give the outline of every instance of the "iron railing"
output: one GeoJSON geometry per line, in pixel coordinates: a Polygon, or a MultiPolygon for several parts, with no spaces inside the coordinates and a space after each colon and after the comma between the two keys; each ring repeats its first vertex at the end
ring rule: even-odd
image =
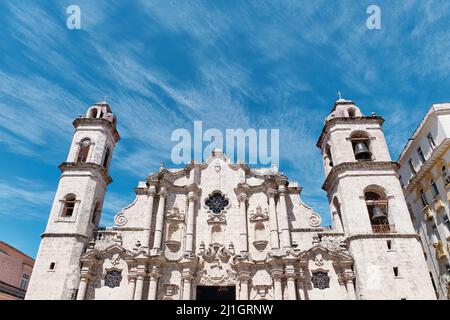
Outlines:
{"type": "Polygon", "coordinates": [[[387,225],[372,225],[372,229],[374,233],[394,233],[395,231],[395,226],[393,225],[389,225],[385,224],[387,225]]]}

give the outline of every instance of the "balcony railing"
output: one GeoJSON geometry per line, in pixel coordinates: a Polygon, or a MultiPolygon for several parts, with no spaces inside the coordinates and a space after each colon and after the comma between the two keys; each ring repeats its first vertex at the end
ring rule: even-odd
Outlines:
{"type": "Polygon", "coordinates": [[[385,224],[387,225],[372,225],[372,229],[374,233],[395,233],[395,225],[389,225],[385,224]]]}

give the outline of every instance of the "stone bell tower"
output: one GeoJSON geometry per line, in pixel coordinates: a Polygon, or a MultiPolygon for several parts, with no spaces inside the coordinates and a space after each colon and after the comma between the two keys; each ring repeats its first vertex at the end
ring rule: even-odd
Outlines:
{"type": "Polygon", "coordinates": [[[113,114],[108,103],[104,101],[91,106],[85,116],[79,116],[73,123],[75,130],[67,161],[60,164],[61,176],[45,231],[42,235],[40,246],[27,293],[25,299],[74,299],[78,287],[80,271],[80,256],[84,251],[88,241],[92,238],[94,228],[98,225],[107,185],[112,182],[109,173],[109,166],[114,146],[120,138],[116,128],[116,118],[113,114]]]}
{"type": "Polygon", "coordinates": [[[321,149],[326,178],[322,187],[328,194],[334,230],[345,234],[346,244],[355,261],[354,268],[356,276],[357,299],[435,299],[434,293],[418,237],[413,228],[397,174],[397,163],[391,160],[382,128],[384,119],[372,113],[370,116],[363,115],[354,102],[340,98],[335,103],[331,113],[326,119],[317,146],[321,149]]]}

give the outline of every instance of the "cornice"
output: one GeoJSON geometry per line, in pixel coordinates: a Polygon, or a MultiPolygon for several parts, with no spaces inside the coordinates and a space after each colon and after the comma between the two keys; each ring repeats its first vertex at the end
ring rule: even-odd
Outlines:
{"type": "Polygon", "coordinates": [[[80,238],[84,240],[88,240],[91,239],[87,236],[82,234],[76,233],[53,233],[45,232],[41,234],[41,239],[49,237],[71,237],[80,238]]]}
{"type": "Polygon", "coordinates": [[[103,118],[96,118],[78,117],[80,118],[76,118],[73,122],[73,126],[77,129],[81,124],[94,125],[105,125],[111,132],[114,138],[115,142],[117,142],[120,140],[120,136],[116,128],[115,124],[114,124],[108,120],[103,118]]]}
{"type": "Polygon", "coordinates": [[[420,241],[421,239],[419,234],[412,233],[408,234],[396,233],[384,233],[380,234],[374,233],[376,234],[358,234],[350,235],[345,238],[344,242],[348,244],[350,242],[354,240],[366,239],[387,238],[414,238],[420,241]]]}
{"type": "Polygon", "coordinates": [[[78,170],[85,171],[94,171],[103,177],[106,183],[106,184],[110,184],[113,180],[112,179],[109,175],[104,167],[95,163],[89,162],[63,162],[58,167],[62,173],[66,172],[67,171],[74,171],[78,170]]]}
{"type": "Polygon", "coordinates": [[[409,180],[407,185],[405,189],[406,191],[411,192],[422,180],[433,167],[435,166],[439,159],[442,159],[442,156],[449,150],[450,146],[450,138],[445,138],[439,146],[434,149],[431,155],[427,160],[421,167],[419,171],[409,180]]]}
{"type": "Polygon", "coordinates": [[[332,183],[339,174],[343,172],[348,171],[362,169],[379,170],[392,169],[395,171],[398,169],[399,165],[397,162],[389,161],[368,161],[358,162],[344,162],[337,165],[333,166],[326,179],[322,186],[322,190],[328,191],[332,183]]]}
{"type": "Polygon", "coordinates": [[[323,128],[319,138],[316,144],[316,146],[320,149],[321,149],[324,137],[328,132],[329,127],[336,124],[360,124],[376,122],[377,123],[378,123],[381,127],[384,122],[384,119],[380,116],[372,115],[374,116],[365,116],[349,118],[350,117],[336,117],[326,120],[323,128]]]}

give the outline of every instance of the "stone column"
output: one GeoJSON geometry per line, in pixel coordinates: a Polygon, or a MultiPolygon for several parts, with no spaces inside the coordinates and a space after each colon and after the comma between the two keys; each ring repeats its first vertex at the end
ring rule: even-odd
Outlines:
{"type": "Polygon", "coordinates": [[[191,300],[192,298],[192,290],[191,288],[193,276],[191,271],[190,270],[188,271],[183,271],[182,274],[182,282],[183,290],[182,299],[185,300],[191,300]]]}
{"type": "Polygon", "coordinates": [[[149,285],[148,300],[157,300],[158,278],[159,280],[160,274],[160,272],[158,268],[159,267],[153,266],[152,269],[149,274],[149,285]]]}
{"type": "Polygon", "coordinates": [[[155,227],[154,240],[153,249],[161,250],[162,238],[163,230],[164,224],[163,226],[164,220],[165,202],[167,194],[165,187],[161,187],[161,189],[159,195],[159,201],[155,227]]]}
{"type": "Polygon", "coordinates": [[[271,249],[278,249],[279,247],[279,242],[278,227],[276,210],[275,201],[276,190],[272,189],[267,190],[267,195],[269,199],[269,212],[270,234],[270,239],[271,249]]]}
{"type": "Polygon", "coordinates": [[[156,193],[155,186],[150,186],[148,192],[148,200],[146,213],[145,217],[144,228],[144,241],[143,246],[148,246],[146,247],[151,248],[150,238],[152,225],[152,219],[154,203],[154,197],[156,193]]]}
{"type": "Polygon", "coordinates": [[[354,283],[355,276],[353,272],[353,271],[346,273],[346,285],[348,297],[349,300],[356,300],[356,293],[354,283]]]}
{"type": "Polygon", "coordinates": [[[297,278],[297,287],[298,299],[301,300],[306,300],[305,294],[304,289],[305,291],[305,279],[304,275],[303,270],[299,270],[299,272],[297,278]]]}
{"type": "Polygon", "coordinates": [[[247,194],[244,193],[240,193],[238,197],[239,204],[240,208],[240,235],[239,244],[240,252],[248,252],[248,237],[247,216],[247,198],[248,200],[247,194]]]}
{"type": "Polygon", "coordinates": [[[287,281],[287,290],[288,296],[286,300],[297,300],[297,296],[295,280],[296,280],[295,267],[292,265],[287,265],[286,267],[285,274],[287,281]]]}
{"type": "Polygon", "coordinates": [[[239,275],[239,282],[240,288],[239,297],[238,295],[239,300],[249,300],[249,288],[250,272],[242,271],[244,272],[239,272],[238,277],[239,275]]]}
{"type": "Polygon", "coordinates": [[[273,281],[274,297],[275,300],[283,300],[282,287],[282,270],[273,270],[271,273],[273,281]]]}
{"type": "Polygon", "coordinates": [[[89,282],[89,276],[87,275],[81,275],[79,287],[77,295],[76,300],[84,300],[85,298],[89,282]]]}
{"type": "Polygon", "coordinates": [[[128,282],[129,289],[128,300],[132,300],[134,299],[136,284],[136,277],[134,276],[130,276],[128,277],[129,283],[128,282]]]}
{"type": "Polygon", "coordinates": [[[134,300],[142,300],[143,290],[145,274],[140,273],[139,275],[138,273],[136,280],[135,291],[134,300]]]}
{"type": "Polygon", "coordinates": [[[286,190],[285,186],[279,186],[279,212],[277,212],[277,216],[281,235],[281,243],[283,248],[290,248],[291,246],[291,241],[289,227],[289,223],[287,210],[286,203],[286,190]]]}
{"type": "Polygon", "coordinates": [[[195,200],[196,194],[192,191],[190,191],[188,195],[188,209],[187,218],[186,239],[186,244],[185,249],[187,253],[193,253],[194,251],[194,237],[195,215],[195,200]]]}

